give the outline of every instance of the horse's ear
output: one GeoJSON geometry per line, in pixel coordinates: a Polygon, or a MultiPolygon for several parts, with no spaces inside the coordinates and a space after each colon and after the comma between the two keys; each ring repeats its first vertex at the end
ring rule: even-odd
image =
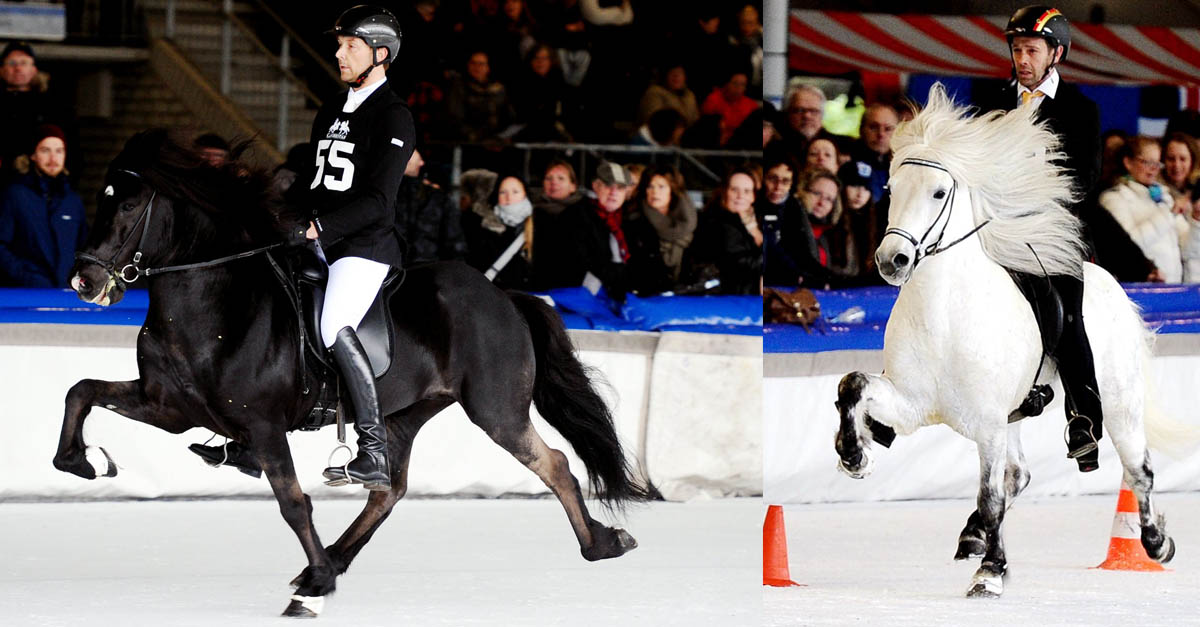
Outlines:
{"type": "Polygon", "coordinates": [[[947,106],[951,103],[945,87],[939,80],[931,86],[927,97],[926,108],[934,108],[939,109],[947,106]]]}

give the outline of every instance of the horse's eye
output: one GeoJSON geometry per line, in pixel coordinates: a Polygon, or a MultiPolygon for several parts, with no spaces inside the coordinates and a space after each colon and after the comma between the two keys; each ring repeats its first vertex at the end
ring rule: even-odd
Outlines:
{"type": "Polygon", "coordinates": [[[127,202],[122,202],[119,206],[120,211],[125,212],[129,212],[133,210],[134,206],[127,202]]]}
{"type": "Polygon", "coordinates": [[[939,200],[945,198],[946,194],[945,190],[938,189],[933,195],[934,198],[939,200]]]}

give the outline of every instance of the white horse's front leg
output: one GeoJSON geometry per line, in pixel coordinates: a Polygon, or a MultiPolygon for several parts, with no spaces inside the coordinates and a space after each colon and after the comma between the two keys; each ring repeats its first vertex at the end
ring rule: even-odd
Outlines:
{"type": "Polygon", "coordinates": [[[913,429],[907,426],[917,424],[917,413],[910,401],[901,395],[886,377],[853,372],[844,376],[839,384],[837,406],[840,417],[840,425],[834,443],[839,456],[839,469],[854,478],[861,479],[869,475],[872,469],[872,462],[866,451],[872,439],[888,447],[895,435],[891,425],[906,425],[905,433],[913,429]]]}
{"type": "MultiPolygon", "coordinates": [[[[1020,423],[1010,423],[1008,427],[1007,461],[1005,477],[1006,509],[1011,507],[1016,497],[1023,491],[1030,481],[1030,474],[1026,467],[1020,437],[1020,423]]],[[[959,536],[958,545],[954,559],[959,560],[984,556],[987,549],[986,535],[983,529],[981,517],[978,510],[972,512],[959,536]]]]}
{"type": "Polygon", "coordinates": [[[977,442],[980,458],[980,486],[977,503],[977,509],[986,544],[986,550],[980,567],[974,575],[967,597],[999,597],[1003,590],[1003,579],[1007,570],[1006,560],[1001,531],[1001,527],[1006,507],[1006,489],[1005,480],[1007,456],[1005,430],[999,430],[988,436],[986,440],[977,442]]]}

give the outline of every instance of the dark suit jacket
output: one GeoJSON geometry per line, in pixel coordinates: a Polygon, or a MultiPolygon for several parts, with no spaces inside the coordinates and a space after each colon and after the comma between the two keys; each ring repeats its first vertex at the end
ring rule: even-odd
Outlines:
{"type": "MultiPolygon", "coordinates": [[[[1099,179],[1101,155],[1098,107],[1076,87],[1063,81],[1060,75],[1060,82],[1054,98],[1047,97],[1038,108],[1037,121],[1045,121],[1062,142],[1061,150],[1066,154],[1064,165],[1068,168],[1074,182],[1074,188],[1081,198],[1070,210],[1085,223],[1085,237],[1092,247],[1096,263],[1104,267],[1121,281],[1144,281],[1154,267],[1141,250],[1108,212],[1099,206],[1098,197],[1101,190],[1096,188],[1099,179]]],[[[1011,80],[1001,89],[986,94],[979,104],[981,111],[1012,110],[1018,105],[1017,84],[1011,80]]]]}
{"type": "MultiPolygon", "coordinates": [[[[1045,98],[1038,109],[1037,120],[1047,122],[1048,126],[1062,140],[1062,149],[1066,154],[1065,166],[1070,170],[1076,190],[1086,195],[1091,193],[1099,178],[1101,154],[1098,107],[1076,87],[1063,81],[1060,76],[1060,82],[1054,98],[1045,98]]],[[[1016,81],[1011,81],[1002,89],[991,93],[980,105],[983,112],[995,110],[1011,111],[1018,105],[1017,86],[1016,81]]],[[[1079,205],[1072,210],[1078,211],[1079,205]]]]}

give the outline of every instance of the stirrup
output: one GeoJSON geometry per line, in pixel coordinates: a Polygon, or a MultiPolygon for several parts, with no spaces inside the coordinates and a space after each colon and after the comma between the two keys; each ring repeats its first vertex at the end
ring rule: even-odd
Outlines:
{"type": "Polygon", "coordinates": [[[355,459],[354,453],[349,446],[343,443],[338,445],[331,453],[327,461],[327,469],[323,474],[326,478],[325,484],[332,487],[340,487],[348,485],[354,482],[348,472],[348,464],[355,459]],[[350,458],[343,464],[339,466],[333,464],[332,460],[336,454],[340,449],[344,449],[350,454],[350,458]],[[333,476],[327,471],[332,468],[336,468],[341,470],[342,476],[333,476]]]}
{"type": "Polygon", "coordinates": [[[1089,454],[1098,450],[1098,440],[1092,434],[1092,428],[1094,424],[1090,417],[1078,413],[1072,412],[1070,418],[1064,428],[1064,439],[1069,448],[1067,457],[1073,459],[1089,454]],[[1070,449],[1071,431],[1071,426],[1074,421],[1079,419],[1086,420],[1088,424],[1085,432],[1090,441],[1075,449],[1070,449]]]}

